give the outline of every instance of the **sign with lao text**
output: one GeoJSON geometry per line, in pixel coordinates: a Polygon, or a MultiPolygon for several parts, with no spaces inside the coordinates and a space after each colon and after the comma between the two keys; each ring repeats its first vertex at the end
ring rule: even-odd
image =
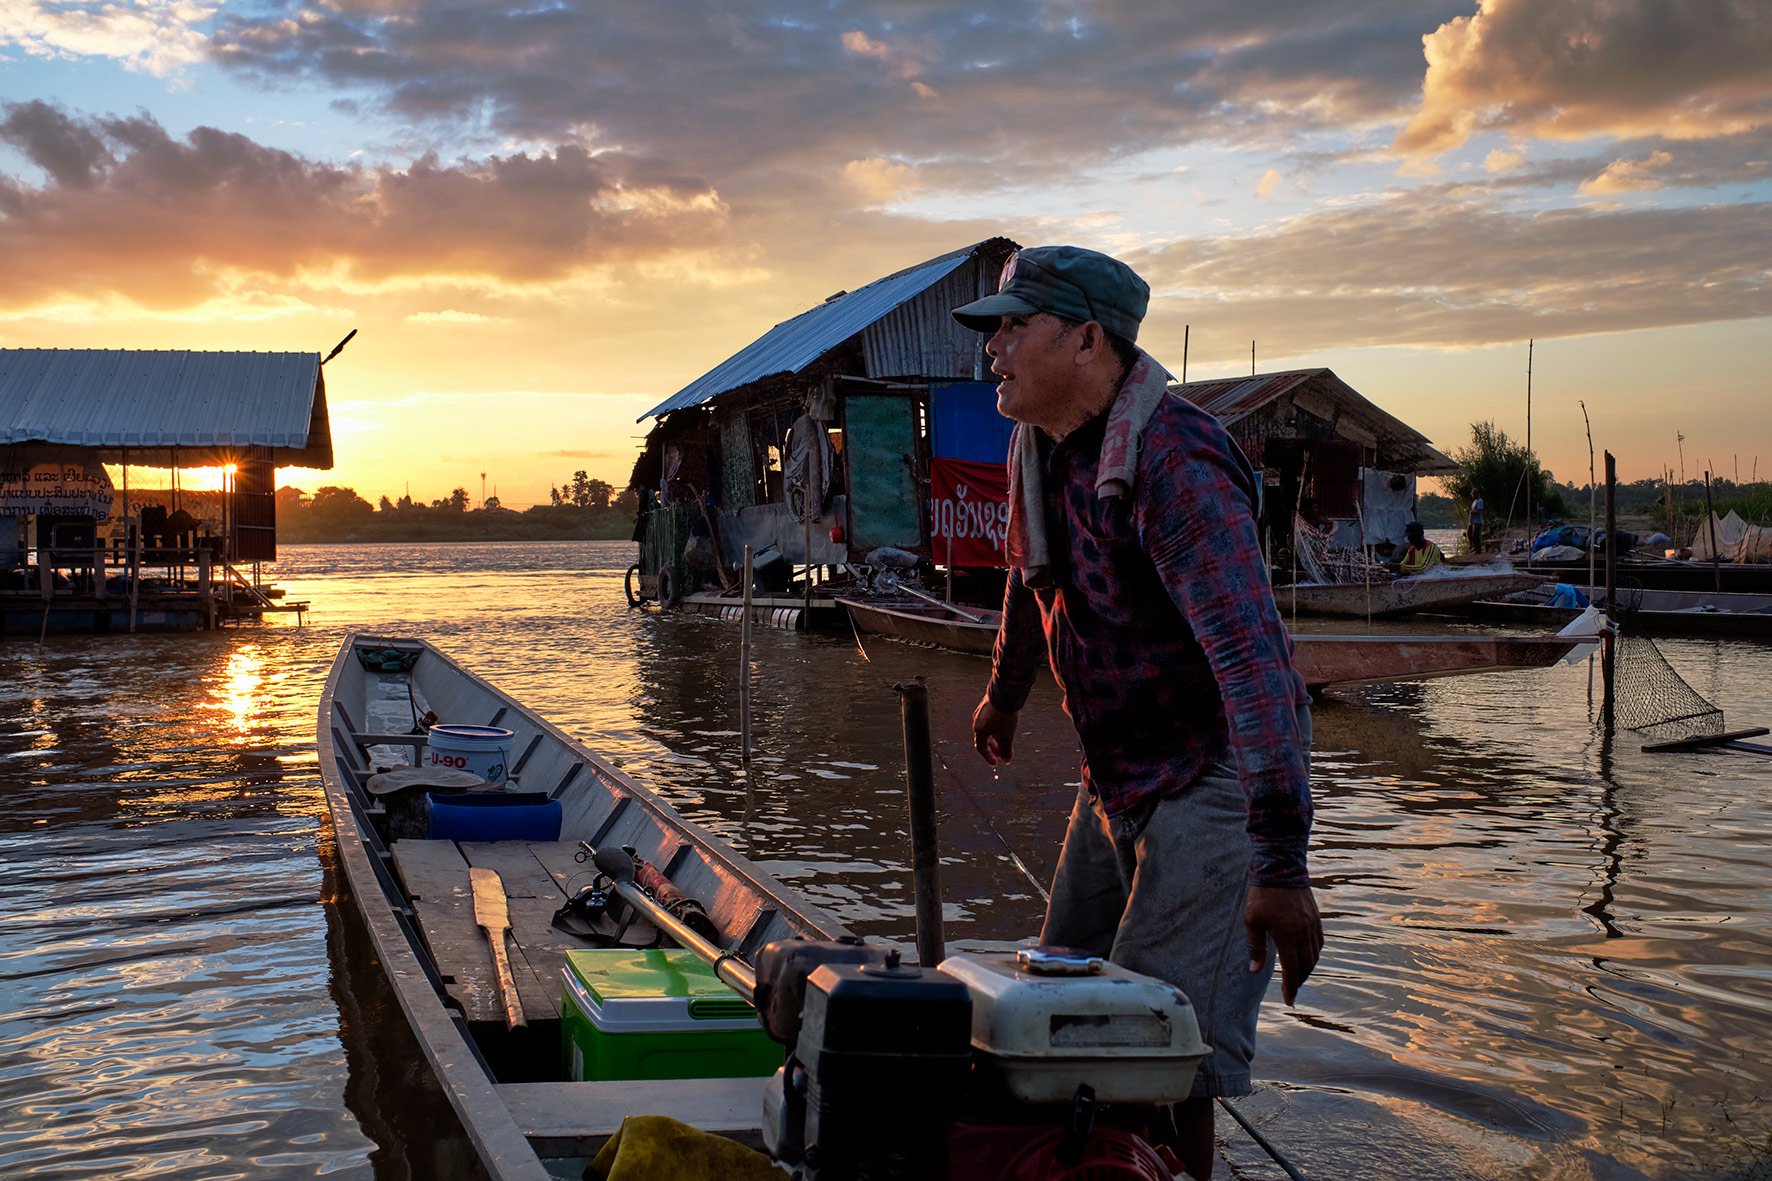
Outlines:
{"type": "Polygon", "coordinates": [[[83,516],[101,519],[108,518],[113,500],[113,486],[102,465],[77,463],[37,463],[0,470],[0,515],[83,516]]]}

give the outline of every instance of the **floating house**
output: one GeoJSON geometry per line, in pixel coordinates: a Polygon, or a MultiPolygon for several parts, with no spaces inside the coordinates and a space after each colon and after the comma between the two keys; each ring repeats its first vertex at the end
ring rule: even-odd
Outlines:
{"type": "MultiPolygon", "coordinates": [[[[1008,488],[1005,462],[1011,424],[999,415],[981,336],[954,323],[950,309],[995,290],[1003,263],[1017,244],[995,237],[899,271],[786,320],[642,416],[655,420],[629,482],[640,498],[638,563],[628,576],[628,598],[733,615],[743,549],[749,545],[762,564],[763,611],[774,623],[798,627],[803,611],[831,604],[814,592],[822,572],[839,565],[864,571],[885,561],[985,572],[1001,568],[1008,488]]],[[[1172,384],[1170,388],[1221,419],[1264,476],[1262,529],[1284,551],[1302,505],[1333,530],[1331,544],[1351,549],[1399,543],[1414,512],[1417,477],[1458,470],[1427,438],[1370,402],[1327,368],[1172,384]]]]}
{"type": "Polygon", "coordinates": [[[213,626],[278,610],[302,610],[261,581],[260,564],[276,558],[275,471],[280,466],[331,468],[333,459],[321,359],[318,353],[0,349],[0,632],[171,630],[213,626]],[[221,469],[222,489],[206,493],[181,491],[179,473],[196,468],[221,469]],[[165,471],[170,487],[149,493],[129,486],[131,468],[165,471]]]}
{"type": "Polygon", "coordinates": [[[746,546],[753,549],[778,622],[794,625],[799,611],[814,605],[813,584],[829,566],[867,564],[870,555],[900,561],[931,558],[930,478],[932,409],[954,401],[976,402],[990,388],[981,337],[954,322],[950,309],[996,290],[1002,266],[1017,244],[995,237],[918,264],[828,299],[781,324],[641,416],[655,421],[629,482],[642,502],[636,528],[640,561],[628,580],[630,599],[724,609],[746,546]]]}
{"type": "Polygon", "coordinates": [[[1314,507],[1317,523],[1331,528],[1330,545],[1345,549],[1404,544],[1403,526],[1414,517],[1417,477],[1455,473],[1460,465],[1433,447],[1426,437],[1369,401],[1326,367],[1172,384],[1171,390],[1214,415],[1228,429],[1253,464],[1262,471],[1264,486],[1263,531],[1274,539],[1289,540],[1301,505],[1314,507]]]}

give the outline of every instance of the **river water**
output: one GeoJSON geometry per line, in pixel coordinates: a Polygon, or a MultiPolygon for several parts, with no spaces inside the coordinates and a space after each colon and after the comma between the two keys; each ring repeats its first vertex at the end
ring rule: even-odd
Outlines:
{"type": "MultiPolygon", "coordinates": [[[[316,700],[335,651],[350,630],[423,635],[589,743],[861,931],[908,942],[912,934],[896,680],[926,677],[937,744],[949,944],[1009,941],[1034,933],[1076,775],[1076,746],[1048,682],[1029,706],[1016,763],[997,779],[969,751],[966,722],[987,670],[982,660],[881,641],[760,631],[754,652],[756,761],[747,779],[737,754],[737,626],[627,609],[620,586],[632,546],[607,543],[286,547],[276,577],[315,608],[306,619],[177,636],[60,637],[0,644],[0,761],[10,806],[0,820],[0,1175],[42,1177],[449,1176],[461,1150],[429,1106],[413,1050],[340,904],[313,747],[316,700]]],[[[1263,1087],[1241,1106],[1311,1178],[1739,1178],[1772,1176],[1772,809],[1763,790],[1772,761],[1755,754],[1653,755],[1599,734],[1585,665],[1333,693],[1316,707],[1314,863],[1330,944],[1295,1010],[1269,999],[1256,1068],[1263,1087]]],[[[1738,642],[1665,641],[1668,660],[1736,726],[1772,721],[1772,649],[1738,642]]]]}

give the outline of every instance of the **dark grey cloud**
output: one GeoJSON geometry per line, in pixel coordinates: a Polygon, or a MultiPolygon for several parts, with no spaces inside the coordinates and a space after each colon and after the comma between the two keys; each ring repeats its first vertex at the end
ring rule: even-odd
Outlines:
{"type": "Polygon", "coordinates": [[[29,301],[51,293],[120,293],[150,302],[201,300],[224,271],[292,279],[309,270],[367,283],[405,276],[478,278],[515,283],[556,282],[590,266],[649,258],[717,243],[725,234],[726,212],[705,181],[622,153],[595,154],[572,144],[544,154],[512,154],[452,163],[425,156],[396,171],[319,163],[205,126],[177,139],[149,116],[78,118],[39,102],[1,107],[0,140],[14,145],[48,174],[41,187],[0,177],[0,298],[29,301]]]}
{"type": "Polygon", "coordinates": [[[1171,327],[1184,321],[1235,340],[1261,339],[1266,350],[1298,355],[1327,348],[1381,345],[1458,346],[1772,316],[1772,206],[1765,203],[1640,210],[1567,209],[1533,214],[1504,212],[1473,202],[1409,194],[1374,204],[1299,217],[1265,234],[1178,242],[1132,260],[1157,291],[1154,308],[1171,327]]]}
{"type": "Polygon", "coordinates": [[[0,123],[0,141],[11,143],[59,185],[71,188],[86,188],[92,184],[95,174],[113,162],[103,136],[93,128],[76,120],[62,109],[39,100],[6,107],[6,116],[0,123]]]}

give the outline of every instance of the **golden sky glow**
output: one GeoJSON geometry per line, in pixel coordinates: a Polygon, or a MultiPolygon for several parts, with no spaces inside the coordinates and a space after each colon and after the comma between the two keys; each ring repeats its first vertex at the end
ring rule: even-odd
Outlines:
{"type": "Polygon", "coordinates": [[[1687,470],[1772,474],[1772,202],[1772,7],[1745,3],[1382,0],[1349,8],[1293,0],[862,6],[790,4],[736,14],[634,5],[485,6],[386,0],[226,4],[17,0],[0,11],[0,347],[328,349],[354,327],[360,334],[326,370],[339,466],[285,481],[431,500],[485,482],[510,506],[542,501],[577,468],[623,485],[645,428],[634,418],[773,325],[839,291],[984,237],[1079,242],[1125,256],[1156,292],[1142,343],[1176,372],[1188,329],[1190,378],[1247,372],[1252,339],[1261,370],[1324,365],[1450,450],[1480,417],[1525,436],[1526,340],[1535,337],[1532,442],[1560,478],[1586,479],[1582,400],[1626,480],[1660,473],[1683,433],[1687,470]]]}

